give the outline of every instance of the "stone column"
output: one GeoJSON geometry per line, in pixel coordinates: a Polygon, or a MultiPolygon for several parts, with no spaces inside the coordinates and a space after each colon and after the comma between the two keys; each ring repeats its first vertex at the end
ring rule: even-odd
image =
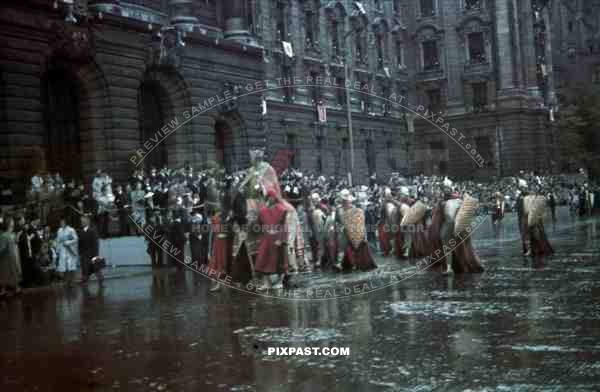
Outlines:
{"type": "Polygon", "coordinates": [[[507,93],[515,88],[514,80],[515,80],[513,60],[514,55],[511,29],[512,21],[509,2],[512,0],[495,0],[495,19],[496,17],[495,32],[497,45],[496,49],[498,62],[497,66],[498,72],[498,88],[500,95],[507,95],[507,93]]]}
{"type": "Polygon", "coordinates": [[[185,30],[189,31],[193,30],[193,25],[199,22],[194,16],[193,5],[193,0],[170,0],[169,7],[170,5],[171,20],[171,24],[181,27],[185,30]]]}
{"type": "Polygon", "coordinates": [[[545,54],[547,74],[546,87],[546,105],[552,108],[557,104],[555,92],[555,83],[553,69],[554,71],[552,46],[554,39],[552,31],[553,31],[551,22],[552,20],[549,7],[545,7],[543,10],[542,15],[546,28],[546,37],[544,50],[545,54]]]}
{"type": "Polygon", "coordinates": [[[246,17],[246,0],[222,0],[223,11],[223,15],[225,23],[224,32],[224,39],[244,43],[251,43],[254,41],[248,29],[246,17]]]}
{"type": "Polygon", "coordinates": [[[531,0],[523,0],[521,3],[520,15],[521,29],[521,38],[524,67],[524,72],[523,79],[529,96],[540,97],[540,92],[537,79],[537,56],[535,44],[534,18],[531,0]]]}

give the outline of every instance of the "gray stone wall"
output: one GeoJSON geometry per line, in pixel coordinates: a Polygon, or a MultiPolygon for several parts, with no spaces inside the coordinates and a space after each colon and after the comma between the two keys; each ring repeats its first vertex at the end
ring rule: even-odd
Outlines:
{"type": "MultiPolygon", "coordinates": [[[[254,80],[275,80],[284,76],[304,78],[312,73],[338,80],[344,77],[343,59],[349,64],[350,80],[367,84],[373,95],[350,92],[355,152],[355,176],[363,182],[372,169],[382,174],[394,170],[408,174],[418,171],[431,173],[442,170],[461,175],[498,173],[537,167],[540,155],[552,149],[546,111],[540,105],[545,101],[536,77],[537,58],[533,58],[532,0],[481,0],[481,7],[465,10],[465,0],[437,0],[434,15],[421,15],[420,1],[404,1],[400,10],[393,10],[393,1],[381,1],[382,9],[376,9],[372,0],[361,2],[367,14],[363,15],[351,0],[321,1],[229,0],[221,2],[183,2],[159,1],[137,2],[155,14],[113,14],[106,12],[101,20],[96,10],[89,15],[95,44],[91,60],[64,62],[80,86],[81,135],[84,173],[105,167],[123,178],[131,168],[129,158],[141,147],[139,89],[142,82],[150,80],[160,86],[166,110],[165,123],[223,90],[225,83],[242,85],[254,80]],[[428,105],[427,90],[441,89],[443,118],[468,137],[494,146],[493,163],[483,168],[476,166],[467,152],[421,117],[424,113],[416,108],[428,105]],[[148,58],[150,49],[156,47],[156,30],[163,24],[167,25],[176,12],[186,47],[175,53],[175,66],[157,69],[148,58]],[[482,32],[485,44],[485,62],[469,62],[468,33],[482,32]],[[423,70],[422,44],[429,39],[438,42],[439,69],[423,70]],[[277,4],[283,4],[287,34],[284,39],[292,45],[294,58],[286,57],[277,30],[277,4]],[[474,112],[472,83],[487,83],[488,102],[481,112],[474,112]],[[313,46],[305,42],[308,10],[319,16],[313,46]],[[342,58],[333,58],[331,21],[337,21],[342,58]],[[383,92],[404,96],[401,106],[390,102],[385,112],[383,92]],[[365,62],[358,61],[357,50],[363,33],[366,46],[365,62]],[[378,36],[386,47],[380,61],[377,48],[378,36]],[[431,145],[445,148],[439,155],[432,151],[431,145]],[[399,47],[403,48],[403,65],[399,64],[399,47]],[[351,33],[356,26],[362,26],[362,33],[351,33]]],[[[327,124],[316,124],[316,109],[311,86],[294,86],[287,101],[282,88],[266,92],[268,116],[260,115],[261,96],[255,93],[239,99],[230,113],[215,109],[192,119],[168,138],[168,162],[176,166],[186,161],[197,162],[216,158],[214,125],[225,121],[233,130],[232,159],[239,168],[247,164],[247,147],[267,133],[269,153],[292,146],[300,151],[294,165],[307,170],[316,170],[320,160],[323,173],[344,174],[349,168],[348,116],[336,88],[320,86],[320,95],[327,107],[327,124]]],[[[45,129],[41,88],[42,77],[54,60],[57,49],[51,33],[63,20],[65,14],[48,7],[2,5],[0,21],[4,39],[0,40],[0,77],[3,129],[0,133],[1,176],[16,177],[29,175],[36,157],[43,161],[45,129]]],[[[565,11],[555,4],[550,16],[561,21],[553,24],[551,43],[565,53],[565,11]]],[[[564,63],[553,58],[556,69],[564,63]]]]}

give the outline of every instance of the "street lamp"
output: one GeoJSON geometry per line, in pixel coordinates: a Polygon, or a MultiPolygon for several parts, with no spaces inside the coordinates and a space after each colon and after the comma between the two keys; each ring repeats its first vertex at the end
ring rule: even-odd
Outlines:
{"type": "MultiPolygon", "coordinates": [[[[344,86],[346,93],[347,120],[348,130],[348,134],[350,146],[350,170],[348,174],[349,186],[352,187],[353,185],[354,161],[354,142],[353,138],[352,115],[352,111],[350,89],[344,86]]],[[[350,52],[348,49],[349,46],[346,43],[346,49],[344,59],[344,77],[347,85],[352,85],[350,80],[349,69],[348,65],[349,61],[347,57],[350,52]]],[[[347,38],[354,34],[362,31],[364,27],[359,25],[355,27],[348,32],[344,36],[344,43],[347,38]]]]}
{"type": "MultiPolygon", "coordinates": [[[[345,45],[344,62],[344,73],[345,81],[350,82],[349,68],[348,64],[350,60],[347,58],[351,55],[350,46],[346,41],[350,36],[363,30],[366,25],[367,14],[361,2],[357,1],[354,4],[355,11],[351,17],[351,29],[344,36],[342,41],[345,45]],[[361,19],[363,19],[362,23],[352,24],[352,20],[361,19]]],[[[347,112],[348,135],[350,146],[350,170],[348,174],[349,185],[352,187],[354,167],[354,146],[352,122],[352,109],[351,104],[350,89],[344,86],[345,92],[347,112]]],[[[324,8],[331,11],[336,7],[336,3],[330,2],[324,8]]],[[[352,83],[346,83],[351,87],[352,83]]]]}

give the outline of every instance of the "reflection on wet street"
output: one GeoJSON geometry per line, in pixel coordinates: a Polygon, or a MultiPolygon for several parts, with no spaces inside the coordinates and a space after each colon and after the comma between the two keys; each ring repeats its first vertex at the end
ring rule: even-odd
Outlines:
{"type": "MultiPolygon", "coordinates": [[[[330,300],[300,301],[262,297],[230,289],[209,295],[209,281],[193,272],[158,272],[152,275],[107,281],[105,289],[98,289],[94,283],[87,288],[45,290],[0,303],[0,371],[2,391],[117,391],[466,391],[599,391],[600,383],[600,220],[574,220],[563,210],[556,225],[546,223],[548,234],[557,254],[542,261],[521,257],[514,217],[506,217],[504,226],[495,231],[487,220],[475,234],[475,245],[487,271],[477,276],[445,276],[424,272],[390,287],[361,295],[330,300]],[[350,356],[268,356],[267,347],[327,347],[350,347],[350,356]]],[[[368,273],[338,274],[304,274],[295,279],[296,286],[328,287],[360,284],[373,278],[368,273]]],[[[385,273],[412,268],[408,262],[378,258],[381,269],[385,273]]]]}

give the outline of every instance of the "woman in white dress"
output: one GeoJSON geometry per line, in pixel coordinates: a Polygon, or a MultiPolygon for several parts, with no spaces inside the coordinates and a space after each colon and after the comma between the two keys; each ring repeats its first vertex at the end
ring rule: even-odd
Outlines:
{"type": "Polygon", "coordinates": [[[78,237],[76,231],[66,223],[66,221],[63,217],[60,221],[60,227],[58,230],[56,239],[58,258],[58,265],[57,272],[63,274],[66,284],[69,288],[73,284],[75,272],[77,269],[79,263],[78,246],[78,237]]]}
{"type": "MultiPolygon", "coordinates": [[[[146,218],[145,199],[146,192],[142,188],[142,182],[137,182],[135,190],[131,192],[130,197],[133,207],[134,216],[133,217],[136,222],[139,226],[145,225],[146,218]]],[[[138,234],[141,232],[138,226],[138,234]]]]}

